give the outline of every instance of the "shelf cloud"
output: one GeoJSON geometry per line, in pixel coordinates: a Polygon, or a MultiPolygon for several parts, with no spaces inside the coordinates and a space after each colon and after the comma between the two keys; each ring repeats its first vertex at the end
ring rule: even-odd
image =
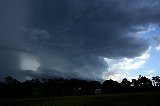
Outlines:
{"type": "Polygon", "coordinates": [[[124,0],[119,1],[117,0],[94,0],[90,1],[82,0],[34,0],[17,0],[13,1],[9,0],[10,1],[0,1],[0,15],[4,17],[0,17],[0,64],[0,72],[0,76],[4,76],[10,74],[12,75],[18,73],[22,74],[18,76],[25,76],[33,74],[39,76],[54,77],[73,78],[92,79],[96,80],[102,78],[102,74],[109,68],[108,64],[104,58],[113,59],[134,58],[143,55],[150,46],[149,41],[139,37],[137,33],[144,30],[150,26],[148,25],[154,24],[159,25],[160,13],[158,10],[160,5],[159,0],[152,0],[148,1],[144,0],[136,0],[132,1],[124,0]],[[24,62],[27,56],[34,60],[33,64],[38,64],[37,70],[33,72],[28,71],[14,71],[17,70],[21,70],[21,62],[24,62]],[[26,53],[25,57],[21,56],[26,53]]]}

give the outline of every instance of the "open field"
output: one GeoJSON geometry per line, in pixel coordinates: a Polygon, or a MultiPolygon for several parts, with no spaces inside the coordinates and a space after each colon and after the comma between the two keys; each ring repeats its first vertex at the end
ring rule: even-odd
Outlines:
{"type": "Polygon", "coordinates": [[[149,92],[145,93],[135,93],[117,94],[109,94],[101,95],[95,96],[97,95],[83,96],[75,96],[59,97],[41,98],[36,98],[30,99],[32,98],[26,99],[8,99],[0,100],[0,106],[159,106],[160,104],[160,93],[158,92],[149,92]]]}

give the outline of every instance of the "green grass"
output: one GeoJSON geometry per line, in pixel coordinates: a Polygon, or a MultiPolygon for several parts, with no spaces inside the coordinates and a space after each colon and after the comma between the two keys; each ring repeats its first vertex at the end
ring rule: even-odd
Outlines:
{"type": "Polygon", "coordinates": [[[0,100],[0,106],[155,106],[153,105],[159,106],[160,104],[159,99],[160,101],[160,93],[158,92],[149,92],[145,93],[135,93],[117,94],[109,94],[101,95],[95,96],[97,95],[83,96],[75,96],[59,97],[41,98],[37,98],[19,99],[8,99],[0,100]]]}

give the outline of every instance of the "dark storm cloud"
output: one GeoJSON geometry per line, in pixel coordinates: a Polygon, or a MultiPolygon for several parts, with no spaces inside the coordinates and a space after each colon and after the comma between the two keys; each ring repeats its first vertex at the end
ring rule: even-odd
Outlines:
{"type": "Polygon", "coordinates": [[[124,2],[110,1],[103,1],[105,0],[99,1],[95,0],[91,2],[87,2],[83,0],[78,2],[77,0],[71,1],[62,0],[60,1],[51,1],[39,3],[36,3],[35,9],[34,9],[32,21],[30,21],[29,27],[34,28],[45,30],[50,33],[50,37],[48,40],[39,38],[43,43],[47,42],[46,46],[56,46],[62,49],[66,48],[67,50],[70,49],[74,52],[78,50],[80,51],[82,50],[89,54],[97,55],[107,57],[122,57],[133,57],[138,55],[145,50],[148,46],[144,40],[136,37],[135,35],[137,31],[142,30],[140,26],[150,24],[150,18],[152,14],[145,14],[146,18],[141,15],[144,15],[138,11],[145,9],[145,5],[143,9],[141,6],[136,8],[133,4],[128,2],[124,2]],[[138,50],[133,51],[130,54],[130,50],[133,48],[138,50]],[[140,48],[135,48],[138,44],[140,48]],[[128,11],[125,10],[127,6],[128,11]],[[135,13],[136,14],[130,14],[135,13]]]}
{"type": "Polygon", "coordinates": [[[20,48],[24,48],[25,47],[20,47],[24,44],[23,37],[21,31],[23,25],[27,17],[27,12],[25,12],[25,5],[26,5],[24,1],[16,0],[15,1],[11,0],[0,0],[0,80],[5,79],[3,78],[9,75],[16,76],[19,78],[21,78],[23,77],[20,71],[17,70],[20,70],[20,62],[19,55],[21,50],[23,51],[24,50],[20,48]]]}
{"type": "MultiPolygon", "coordinates": [[[[40,64],[38,73],[45,75],[50,75],[55,77],[55,73],[62,73],[61,75],[64,77],[77,77],[77,75],[82,78],[87,78],[92,79],[101,78],[102,73],[106,70],[108,66],[102,57],[111,58],[133,58],[142,54],[150,47],[147,41],[137,36],[137,32],[144,30],[151,24],[159,24],[160,12],[158,11],[160,4],[158,0],[152,0],[148,1],[142,0],[136,0],[132,1],[126,0],[71,0],[36,0],[34,1],[22,2],[26,7],[20,5],[17,10],[10,10],[6,12],[7,14],[0,22],[4,22],[1,26],[1,32],[0,38],[2,42],[3,47],[11,48],[16,51],[23,52],[36,56],[37,60],[40,64]],[[9,28],[5,27],[8,23],[9,28]],[[6,34],[2,34],[2,32],[7,32],[6,34]],[[17,22],[17,18],[21,20],[17,22]],[[16,27],[12,25],[16,23],[16,27]],[[7,20],[6,17],[11,17],[7,20]],[[12,15],[15,13],[17,15],[12,15]]],[[[5,11],[1,10],[1,14],[5,11]]],[[[61,74],[56,74],[58,76],[61,74]]]]}

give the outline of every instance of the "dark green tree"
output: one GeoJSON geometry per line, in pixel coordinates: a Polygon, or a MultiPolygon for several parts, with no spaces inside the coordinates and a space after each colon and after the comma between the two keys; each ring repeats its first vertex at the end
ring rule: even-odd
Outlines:
{"type": "Polygon", "coordinates": [[[152,81],[144,76],[143,76],[139,77],[139,79],[137,81],[139,86],[142,87],[152,87],[152,81]]]}
{"type": "Polygon", "coordinates": [[[122,86],[126,87],[130,87],[131,86],[131,82],[129,81],[125,78],[124,78],[121,83],[122,85],[122,86]]]}

